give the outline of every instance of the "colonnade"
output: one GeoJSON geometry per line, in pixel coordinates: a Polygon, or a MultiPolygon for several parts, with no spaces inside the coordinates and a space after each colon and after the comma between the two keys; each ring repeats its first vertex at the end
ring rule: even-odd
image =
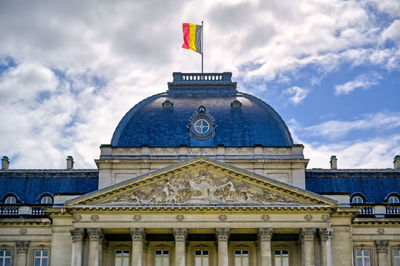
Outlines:
{"type": "MultiPolygon", "coordinates": [[[[87,231],[89,242],[88,265],[97,266],[101,266],[102,248],[101,238],[103,234],[102,229],[96,228],[88,228],[87,231]]],[[[259,248],[260,252],[259,263],[260,266],[272,266],[272,254],[271,243],[274,231],[273,228],[258,228],[258,234],[259,248]]],[[[145,228],[131,228],[130,231],[132,245],[131,266],[144,266],[144,252],[145,232],[145,228]]],[[[314,261],[314,238],[316,237],[317,229],[314,228],[305,228],[301,230],[302,254],[302,265],[307,266],[312,266],[320,264],[314,261]]],[[[218,266],[229,266],[228,245],[230,233],[230,228],[216,228],[215,230],[217,245],[218,266]]],[[[185,266],[186,258],[186,243],[188,234],[186,228],[173,228],[173,233],[175,241],[175,266],[185,266]]],[[[72,243],[72,253],[71,266],[82,266],[83,244],[84,229],[81,228],[71,229],[72,243]]],[[[322,266],[332,266],[332,261],[330,240],[331,228],[323,228],[317,230],[320,236],[321,264],[322,266]]]]}

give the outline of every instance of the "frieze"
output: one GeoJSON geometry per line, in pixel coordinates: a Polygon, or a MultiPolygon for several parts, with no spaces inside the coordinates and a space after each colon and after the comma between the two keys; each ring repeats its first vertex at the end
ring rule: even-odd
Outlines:
{"type": "Polygon", "coordinates": [[[216,171],[210,172],[205,167],[199,169],[189,170],[177,173],[166,178],[150,184],[142,186],[130,191],[108,199],[105,203],[124,202],[131,203],[146,204],[153,203],[183,204],[187,203],[191,204],[196,203],[204,204],[239,203],[269,203],[273,202],[282,203],[300,203],[294,197],[277,193],[271,190],[254,185],[241,179],[230,176],[225,173],[220,173],[216,171]]]}

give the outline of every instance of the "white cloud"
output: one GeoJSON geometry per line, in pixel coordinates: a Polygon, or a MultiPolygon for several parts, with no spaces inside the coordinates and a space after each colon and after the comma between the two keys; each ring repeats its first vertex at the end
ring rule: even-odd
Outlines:
{"type": "Polygon", "coordinates": [[[289,101],[296,105],[302,102],[306,97],[309,91],[307,89],[303,89],[299,87],[296,86],[285,89],[282,94],[282,95],[287,96],[289,97],[289,101]]]}
{"type": "Polygon", "coordinates": [[[400,20],[395,20],[389,27],[384,30],[382,34],[382,38],[384,41],[388,39],[390,39],[398,43],[400,43],[400,20]]]}
{"type": "Polygon", "coordinates": [[[358,76],[353,80],[341,85],[336,85],[335,88],[335,93],[336,95],[347,94],[358,88],[365,89],[367,89],[378,84],[377,79],[381,78],[380,77],[380,76],[376,74],[365,75],[367,74],[362,74],[358,76]]]}

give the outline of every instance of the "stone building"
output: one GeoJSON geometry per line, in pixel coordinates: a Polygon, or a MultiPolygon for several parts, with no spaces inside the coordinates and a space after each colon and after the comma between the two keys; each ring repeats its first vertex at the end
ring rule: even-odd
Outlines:
{"type": "Polygon", "coordinates": [[[307,265],[364,266],[368,265],[400,266],[400,156],[395,156],[393,169],[338,169],[336,156],[331,156],[331,169],[306,169],[309,160],[303,156],[303,144],[294,144],[289,130],[279,114],[263,101],[251,95],[236,91],[236,83],[231,81],[231,73],[216,73],[196,74],[174,73],[167,91],[150,97],[135,105],[121,120],[115,131],[110,144],[101,145],[99,158],[95,160],[98,169],[74,169],[72,156],[67,157],[67,168],[58,170],[26,170],[9,168],[9,158],[3,156],[0,174],[0,265],[71,266],[123,265],[158,266],[236,266],[255,265],[294,266],[307,265]]]}

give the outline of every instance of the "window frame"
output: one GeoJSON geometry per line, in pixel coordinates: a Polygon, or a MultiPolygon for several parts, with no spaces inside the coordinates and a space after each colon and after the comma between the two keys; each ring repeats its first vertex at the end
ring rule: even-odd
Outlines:
{"type": "Polygon", "coordinates": [[[243,258],[247,258],[247,265],[250,265],[250,248],[246,247],[235,247],[233,250],[234,262],[234,266],[244,266],[243,258]],[[236,258],[239,257],[240,257],[240,265],[237,265],[236,262],[236,258]],[[236,252],[238,251],[240,252],[240,256],[236,256],[236,252]],[[246,256],[244,256],[244,251],[248,252],[246,256]]]}
{"type": "Polygon", "coordinates": [[[400,198],[396,195],[390,195],[388,198],[387,202],[389,203],[387,204],[399,204],[400,202],[400,198]],[[391,199],[396,199],[394,200],[398,202],[391,202],[390,203],[391,199]]]}
{"type": "Polygon", "coordinates": [[[277,266],[276,265],[276,260],[277,256],[276,255],[276,251],[280,251],[280,256],[277,258],[280,258],[280,264],[283,265],[282,263],[284,258],[282,250],[283,251],[287,251],[287,256],[288,265],[290,265],[290,249],[285,247],[277,247],[273,249],[273,265],[277,266]]]}
{"type": "Polygon", "coordinates": [[[54,201],[53,197],[49,195],[43,195],[40,199],[40,204],[47,205],[52,205],[54,201]],[[43,202],[44,199],[50,199],[50,203],[46,202],[43,202]]]}
{"type": "Polygon", "coordinates": [[[33,261],[32,265],[37,266],[49,266],[50,264],[50,250],[46,248],[34,248],[33,251],[33,261]],[[36,257],[36,252],[40,251],[40,257],[39,255],[40,263],[39,265],[35,265],[36,257]],[[47,258],[47,265],[43,265],[42,260],[42,259],[47,258]],[[45,251],[47,251],[47,257],[46,257],[41,254],[45,251]]]}
{"type": "Polygon", "coordinates": [[[204,258],[207,258],[207,265],[210,265],[210,258],[211,254],[210,250],[206,247],[195,247],[194,250],[194,261],[193,265],[196,266],[198,266],[196,263],[198,257],[196,253],[199,251],[201,252],[200,258],[201,262],[201,265],[198,265],[200,266],[204,266],[204,258]],[[204,251],[207,251],[207,256],[204,256],[204,251]]]}
{"type": "Polygon", "coordinates": [[[10,260],[10,265],[12,266],[14,263],[13,259],[14,251],[11,247],[7,247],[8,246],[4,247],[1,247],[0,250],[4,252],[4,255],[0,257],[1,258],[3,258],[3,262],[0,266],[4,266],[5,264],[5,260],[9,258],[10,260]],[[8,257],[6,253],[8,250],[10,253],[10,254],[8,257]]]}
{"type": "Polygon", "coordinates": [[[365,200],[362,196],[358,195],[354,195],[351,199],[351,204],[364,204],[365,202],[365,200]],[[362,201],[360,202],[354,202],[355,199],[359,199],[362,201]]]}
{"type": "MultiPolygon", "coordinates": [[[[375,259],[374,252],[375,254],[373,247],[368,245],[362,244],[358,245],[354,245],[353,252],[354,265],[357,266],[363,266],[361,265],[357,265],[357,254],[356,254],[358,250],[367,251],[369,252],[370,264],[370,266],[375,265],[375,259]]],[[[363,263],[364,265],[364,262],[363,263]]]]}
{"type": "Polygon", "coordinates": [[[393,264],[390,264],[394,266],[398,266],[400,265],[400,245],[396,245],[391,247],[391,263],[393,264]],[[399,264],[396,265],[395,262],[395,258],[398,258],[399,262],[399,264]],[[396,250],[398,254],[396,256],[395,254],[396,250]]]}
{"type": "Polygon", "coordinates": [[[4,200],[4,204],[11,205],[16,205],[18,202],[18,198],[14,195],[7,195],[4,200]],[[10,201],[11,198],[12,200],[13,198],[14,202],[7,202],[10,201]]]}
{"type": "Polygon", "coordinates": [[[154,247],[153,256],[154,254],[154,265],[157,265],[156,259],[161,257],[161,266],[167,266],[171,265],[171,249],[168,247],[154,247]],[[168,258],[168,265],[164,265],[164,259],[162,259],[166,257],[168,258]],[[161,256],[157,256],[157,251],[161,251],[162,252],[161,256]],[[168,256],[165,256],[164,252],[166,251],[168,252],[168,256]]]}
{"type": "Polygon", "coordinates": [[[121,265],[123,265],[124,258],[126,258],[127,257],[123,255],[127,250],[128,254],[128,264],[129,266],[131,265],[132,253],[130,248],[123,246],[119,246],[121,247],[115,247],[113,251],[113,265],[116,265],[117,261],[117,258],[121,258],[121,265]],[[120,251],[121,251],[122,256],[121,257],[117,257],[117,252],[120,251]]]}

